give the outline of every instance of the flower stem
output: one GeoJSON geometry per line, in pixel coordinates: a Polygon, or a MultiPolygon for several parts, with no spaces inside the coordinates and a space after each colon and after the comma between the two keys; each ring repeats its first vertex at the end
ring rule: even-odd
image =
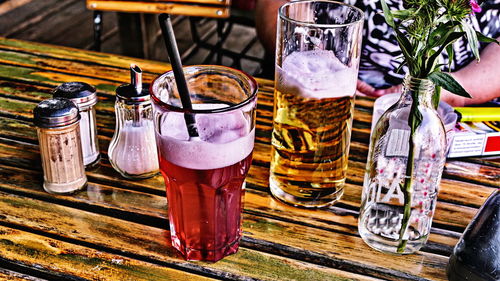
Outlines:
{"type": "Polygon", "coordinates": [[[410,128],[409,144],[408,159],[406,168],[405,179],[402,187],[402,191],[404,196],[404,208],[402,221],[401,228],[399,234],[399,242],[397,250],[398,253],[403,253],[406,247],[407,239],[403,239],[405,233],[410,219],[411,214],[412,196],[412,178],[414,167],[414,135],[417,128],[420,122],[417,121],[416,114],[418,110],[418,99],[416,93],[412,96],[412,100],[413,99],[408,119],[408,124],[410,128]]]}

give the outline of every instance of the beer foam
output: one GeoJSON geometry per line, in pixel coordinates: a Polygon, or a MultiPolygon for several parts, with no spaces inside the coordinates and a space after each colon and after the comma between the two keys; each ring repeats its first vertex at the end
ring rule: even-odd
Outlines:
{"type": "MultiPolygon", "coordinates": [[[[161,121],[161,135],[157,133],[157,142],[161,149],[161,156],[176,165],[192,169],[203,170],[221,168],[234,164],[244,159],[252,152],[254,144],[255,130],[249,130],[250,124],[241,111],[230,112],[217,114],[199,114],[195,115],[196,126],[200,137],[190,138],[187,132],[186,126],[183,114],[173,112],[164,114],[164,118],[161,121]]],[[[204,105],[205,110],[209,106],[213,108],[213,105],[204,105]]],[[[199,110],[201,105],[196,105],[199,110]]]]}
{"type": "MultiPolygon", "coordinates": [[[[332,51],[326,50],[311,50],[313,51],[295,52],[287,56],[284,60],[281,68],[277,65],[277,90],[286,93],[295,94],[307,98],[314,98],[318,99],[351,96],[355,94],[357,78],[357,68],[353,66],[349,67],[343,64],[335,55],[332,51]]],[[[357,63],[352,64],[357,65],[357,63]]]]}

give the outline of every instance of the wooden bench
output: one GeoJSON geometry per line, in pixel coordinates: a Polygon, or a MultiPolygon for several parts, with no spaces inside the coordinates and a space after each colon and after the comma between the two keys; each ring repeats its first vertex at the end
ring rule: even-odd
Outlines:
{"type": "Polygon", "coordinates": [[[0,15],[2,15],[12,10],[28,3],[32,1],[33,0],[10,0],[4,1],[0,0],[0,15]]]}
{"type": "MultiPolygon", "coordinates": [[[[182,0],[160,1],[154,0],[132,1],[97,0],[86,0],[87,9],[94,10],[93,24],[94,28],[94,45],[92,49],[100,51],[101,46],[102,20],[102,12],[106,11],[110,11],[128,13],[138,13],[142,14],[146,13],[153,14],[167,13],[175,15],[180,15],[200,17],[221,18],[229,18],[231,0],[182,0]]],[[[148,34],[146,24],[141,24],[140,32],[144,34],[148,34]]]]}
{"type": "Polygon", "coordinates": [[[203,17],[224,18],[229,17],[229,10],[230,0],[182,0],[160,1],[151,0],[137,1],[125,1],[103,0],[87,0],[87,8],[91,10],[102,11],[111,11],[135,13],[166,13],[178,15],[195,16],[203,17]]]}

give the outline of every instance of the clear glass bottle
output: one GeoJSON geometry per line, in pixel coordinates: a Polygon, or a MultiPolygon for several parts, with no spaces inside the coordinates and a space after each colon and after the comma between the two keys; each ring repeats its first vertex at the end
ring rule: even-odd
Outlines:
{"type": "Polygon", "coordinates": [[[83,156],[80,141],[80,129],[79,125],[80,117],[78,109],[74,103],[68,99],[58,98],[41,101],[34,110],[34,122],[37,127],[37,131],[44,175],[44,181],[43,186],[46,191],[50,193],[63,194],[71,193],[80,190],[86,186],[87,180],[83,163],[83,156]]]}
{"type": "Polygon", "coordinates": [[[73,102],[78,106],[81,118],[80,123],[81,143],[85,168],[91,168],[97,165],[100,160],[100,155],[98,143],[97,133],[95,105],[97,102],[97,97],[95,88],[86,83],[80,82],[68,82],[60,85],[53,90],[53,97],[58,97],[70,99],[73,102]]]}
{"type": "Polygon", "coordinates": [[[432,97],[435,87],[431,80],[414,78],[408,75],[404,81],[404,88],[400,99],[381,116],[372,133],[365,175],[359,222],[359,232],[364,241],[370,246],[383,252],[407,254],[415,252],[423,246],[427,241],[436,204],[438,189],[446,157],[446,134],[442,123],[432,103],[432,97]],[[415,132],[413,140],[413,155],[409,155],[410,147],[409,143],[410,133],[410,128],[408,124],[409,113],[414,99],[418,102],[418,110],[421,114],[422,122],[415,132]],[[406,174],[410,174],[411,181],[408,189],[404,186],[406,174]],[[406,166],[411,158],[413,159],[413,168],[406,166]],[[404,213],[406,208],[408,218],[406,226],[404,213]]]}
{"type": "MultiPolygon", "coordinates": [[[[133,79],[132,84],[125,84],[118,87],[116,91],[116,101],[115,105],[116,121],[116,127],[115,132],[110,144],[108,152],[109,159],[114,169],[126,178],[137,179],[152,177],[158,173],[159,167],[154,129],[152,107],[147,84],[142,84],[140,76],[133,79]]],[[[138,67],[136,72],[142,73],[138,67]]]]}

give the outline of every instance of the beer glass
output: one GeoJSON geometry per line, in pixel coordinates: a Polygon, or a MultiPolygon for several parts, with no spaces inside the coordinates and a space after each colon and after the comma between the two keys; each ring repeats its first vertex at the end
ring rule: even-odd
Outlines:
{"type": "Polygon", "coordinates": [[[192,66],[184,68],[192,103],[193,110],[183,109],[177,89],[173,72],[167,72],[156,79],[151,86],[151,92],[154,109],[154,121],[160,169],[166,183],[170,229],[173,246],[188,260],[201,260],[214,262],[237,251],[241,234],[241,212],[243,207],[244,181],[251,164],[255,132],[255,116],[257,85],[253,78],[240,71],[220,66],[192,66]],[[185,118],[188,114],[193,117],[198,136],[188,134],[185,118]]]}
{"type": "Polygon", "coordinates": [[[275,84],[272,143],[272,154],[270,174],[270,192],[278,199],[297,206],[310,207],[321,207],[331,205],[342,196],[345,181],[351,132],[354,101],[361,49],[361,37],[363,26],[363,12],[358,8],[338,2],[330,1],[298,1],[285,4],[279,10],[277,37],[275,84]]]}

